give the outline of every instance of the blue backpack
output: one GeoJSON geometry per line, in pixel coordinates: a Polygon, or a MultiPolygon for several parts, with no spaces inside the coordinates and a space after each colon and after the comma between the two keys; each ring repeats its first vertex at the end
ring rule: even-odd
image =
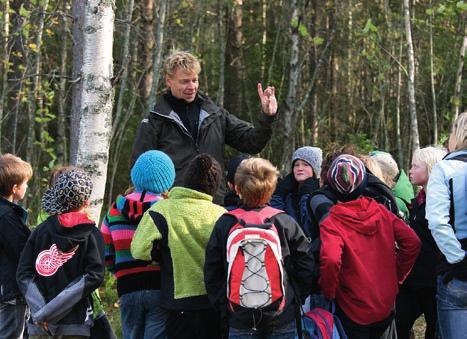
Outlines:
{"type": "Polygon", "coordinates": [[[348,338],[339,319],[334,313],[335,306],[332,302],[332,313],[322,308],[316,307],[302,315],[302,338],[305,339],[349,339],[348,338]]]}

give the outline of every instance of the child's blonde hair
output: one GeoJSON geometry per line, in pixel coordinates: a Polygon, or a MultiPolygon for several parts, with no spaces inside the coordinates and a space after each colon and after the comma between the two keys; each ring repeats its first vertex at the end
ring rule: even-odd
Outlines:
{"type": "Polygon", "coordinates": [[[453,125],[451,133],[451,137],[455,137],[455,146],[453,150],[450,151],[452,151],[464,149],[467,149],[467,112],[462,112],[457,118],[453,125]]]}
{"type": "Polygon", "coordinates": [[[429,177],[432,169],[435,164],[441,160],[447,154],[447,150],[443,148],[439,147],[431,146],[415,150],[412,157],[412,161],[417,161],[425,164],[427,172],[427,176],[429,177]]]}
{"type": "Polygon", "coordinates": [[[393,188],[396,184],[395,179],[399,173],[399,169],[397,164],[391,154],[386,152],[380,151],[374,151],[369,154],[376,162],[381,169],[384,181],[389,188],[393,188]]]}
{"type": "Polygon", "coordinates": [[[364,164],[366,168],[366,169],[383,182],[385,182],[385,178],[384,177],[381,169],[378,163],[371,157],[367,155],[358,155],[358,157],[364,164]]]}
{"type": "Polygon", "coordinates": [[[260,158],[251,158],[242,161],[235,175],[235,186],[244,204],[248,207],[253,208],[266,204],[270,199],[276,187],[279,171],[268,160],[260,158]]]}
{"type": "Polygon", "coordinates": [[[19,185],[28,180],[32,177],[33,171],[31,165],[27,162],[16,156],[12,154],[7,153],[0,156],[0,195],[5,197],[11,195],[14,184],[19,185]]]}
{"type": "Polygon", "coordinates": [[[177,70],[180,69],[188,73],[192,73],[199,74],[201,70],[200,64],[198,60],[195,56],[190,53],[182,51],[176,51],[171,54],[165,59],[164,68],[164,76],[172,78],[177,70]]]}

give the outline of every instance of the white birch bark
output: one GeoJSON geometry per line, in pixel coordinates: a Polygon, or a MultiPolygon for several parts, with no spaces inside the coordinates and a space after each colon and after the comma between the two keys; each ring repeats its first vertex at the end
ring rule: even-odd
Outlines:
{"type": "Polygon", "coordinates": [[[112,125],[111,125],[113,98],[114,93],[111,82],[113,74],[113,63],[112,54],[114,23],[114,8],[115,4],[113,0],[88,0],[84,7],[84,23],[82,31],[82,47],[83,53],[82,58],[81,77],[82,87],[80,105],[80,114],[77,149],[73,164],[86,170],[91,176],[94,185],[91,197],[90,215],[98,223],[103,201],[107,174],[108,156],[112,125]]]}
{"type": "Polygon", "coordinates": [[[411,26],[411,22],[409,4],[409,0],[404,0],[403,4],[404,12],[405,29],[407,45],[407,51],[409,67],[408,88],[409,103],[410,119],[410,128],[412,137],[411,150],[412,152],[420,147],[418,126],[418,122],[416,110],[415,87],[415,62],[413,44],[412,39],[411,26]]]}

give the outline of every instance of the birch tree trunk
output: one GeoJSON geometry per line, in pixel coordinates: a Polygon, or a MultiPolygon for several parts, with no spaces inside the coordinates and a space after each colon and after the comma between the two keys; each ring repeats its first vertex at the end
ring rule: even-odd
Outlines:
{"type": "Polygon", "coordinates": [[[416,110],[415,87],[415,62],[413,44],[412,40],[411,25],[410,11],[409,4],[409,0],[404,0],[403,3],[404,13],[405,29],[407,45],[407,51],[409,67],[408,88],[409,105],[410,117],[410,127],[412,139],[411,148],[412,152],[420,147],[418,126],[418,122],[416,110]]]}
{"type": "Polygon", "coordinates": [[[159,4],[159,11],[157,19],[155,46],[153,50],[153,56],[152,79],[153,77],[151,92],[148,99],[147,111],[152,111],[156,103],[157,95],[157,90],[159,82],[160,76],[160,72],[162,60],[162,55],[164,38],[165,24],[168,4],[168,0],[161,0],[159,4]]]}
{"type": "Polygon", "coordinates": [[[293,125],[294,117],[297,113],[296,107],[298,83],[299,83],[299,44],[300,40],[299,35],[299,12],[297,0],[293,0],[290,2],[291,12],[291,29],[290,38],[291,42],[289,64],[289,78],[288,91],[286,97],[283,115],[283,137],[282,158],[281,162],[282,166],[282,170],[290,168],[290,159],[294,146],[294,130],[295,126],[293,125]]]}
{"type": "Polygon", "coordinates": [[[453,109],[454,113],[453,122],[458,118],[460,108],[461,100],[462,75],[463,74],[464,60],[467,47],[467,26],[466,24],[464,34],[463,41],[460,52],[458,69],[456,75],[456,79],[454,96],[452,101],[453,103],[453,109]]]}
{"type": "Polygon", "coordinates": [[[107,174],[108,156],[111,133],[111,125],[113,93],[111,81],[113,74],[113,63],[112,56],[114,21],[114,1],[104,0],[88,0],[84,7],[82,38],[82,51],[83,49],[81,73],[82,90],[81,94],[78,142],[76,153],[72,156],[73,164],[86,170],[91,176],[94,185],[91,197],[90,215],[98,222],[103,201],[107,174]]]}
{"type": "Polygon", "coordinates": [[[9,14],[10,10],[10,0],[4,0],[3,22],[2,43],[3,60],[1,60],[1,89],[2,91],[0,97],[0,152],[2,152],[2,124],[4,116],[6,94],[8,90],[8,84],[9,62],[10,64],[9,55],[10,55],[9,48],[9,36],[10,18],[9,14]]]}

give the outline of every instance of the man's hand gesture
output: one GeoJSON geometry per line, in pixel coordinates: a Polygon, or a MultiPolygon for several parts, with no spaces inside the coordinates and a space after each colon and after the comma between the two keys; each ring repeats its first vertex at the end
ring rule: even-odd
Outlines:
{"type": "Polygon", "coordinates": [[[277,101],[275,95],[275,89],[273,86],[269,86],[263,91],[261,83],[258,83],[258,94],[260,98],[261,102],[262,110],[263,113],[270,116],[274,116],[277,112],[277,101]]]}

